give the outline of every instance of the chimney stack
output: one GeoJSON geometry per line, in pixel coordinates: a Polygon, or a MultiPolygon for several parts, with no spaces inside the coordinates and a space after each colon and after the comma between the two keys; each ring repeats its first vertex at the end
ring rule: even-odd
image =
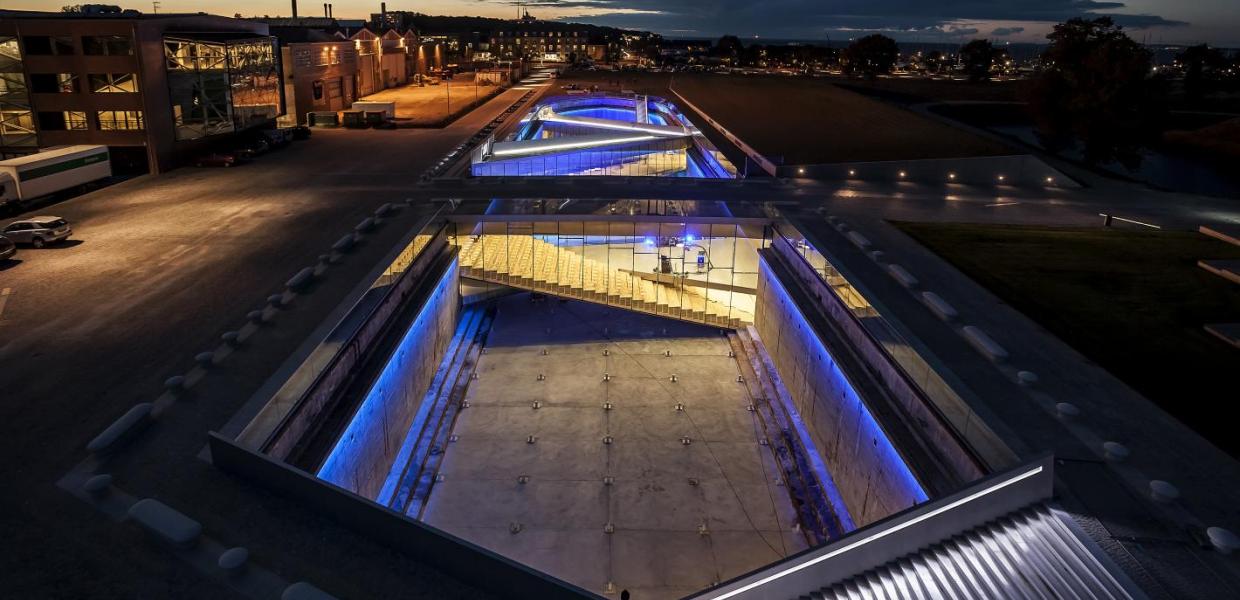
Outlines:
{"type": "Polygon", "coordinates": [[[328,6],[328,18],[333,18],[333,14],[334,10],[333,4],[328,3],[330,4],[326,5],[328,6]]]}
{"type": "Polygon", "coordinates": [[[386,11],[386,2],[381,2],[380,5],[380,28],[386,27],[387,22],[386,11]]]}
{"type": "Polygon", "coordinates": [[[323,7],[323,9],[325,18],[329,16],[328,8],[328,4],[324,2],[323,7]]]}
{"type": "Polygon", "coordinates": [[[292,17],[295,18],[298,16],[297,11],[297,2],[296,0],[292,0],[292,17]]]}

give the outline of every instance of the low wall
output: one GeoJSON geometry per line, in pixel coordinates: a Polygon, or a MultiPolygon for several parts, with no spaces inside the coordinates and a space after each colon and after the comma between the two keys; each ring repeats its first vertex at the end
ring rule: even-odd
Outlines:
{"type": "Polygon", "coordinates": [[[841,366],[829,352],[763,257],[759,271],[755,325],[799,413],[819,450],[855,525],[864,526],[925,501],[929,496],[858,393],[841,366]]]}
{"type": "Polygon", "coordinates": [[[884,161],[779,166],[777,176],[784,177],[829,180],[883,181],[892,182],[904,181],[935,184],[957,184],[987,186],[1008,186],[1028,188],[1080,188],[1076,181],[1032,155],[1011,155],[1005,156],[884,161]]]}
{"type": "Polygon", "coordinates": [[[317,510],[365,536],[390,546],[416,560],[501,598],[535,598],[547,600],[601,600],[601,597],[528,567],[469,542],[397,513],[339,487],[334,486],[267,456],[247,449],[212,431],[209,437],[211,460],[216,467],[255,482],[317,510]]]}
{"type": "Polygon", "coordinates": [[[352,418],[318,471],[320,478],[368,498],[376,498],[414,417],[452,339],[456,326],[460,303],[457,261],[453,260],[419,306],[405,306],[404,310],[418,310],[417,316],[387,356],[376,356],[371,360],[384,361],[384,366],[372,382],[352,418]]]}
{"type": "MultiPolygon", "coordinates": [[[[315,351],[284,384],[239,437],[242,443],[270,454],[277,459],[286,460],[304,439],[316,429],[323,415],[351,382],[358,366],[366,360],[375,343],[384,334],[395,313],[414,291],[426,271],[434,266],[441,255],[450,249],[441,224],[430,241],[393,282],[372,287],[315,351]]],[[[412,248],[415,231],[410,234],[410,245],[405,252],[412,248]]]]}

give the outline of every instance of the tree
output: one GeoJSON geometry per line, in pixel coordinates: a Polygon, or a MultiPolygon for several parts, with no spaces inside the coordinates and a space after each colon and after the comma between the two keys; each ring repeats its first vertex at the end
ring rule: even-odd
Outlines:
{"type": "Polygon", "coordinates": [[[1189,47],[1176,56],[1176,60],[1184,71],[1184,92],[1190,99],[1199,99],[1214,88],[1220,75],[1228,66],[1228,59],[1221,51],[1206,44],[1189,47]]]}
{"type": "Polygon", "coordinates": [[[934,50],[927,53],[923,61],[924,66],[926,73],[936,74],[941,71],[944,61],[944,56],[942,52],[938,50],[934,50]]]}
{"type": "Polygon", "coordinates": [[[985,39],[975,39],[964,45],[960,51],[960,57],[969,80],[976,82],[990,79],[992,69],[996,56],[996,49],[990,41],[985,39]]]}
{"type": "Polygon", "coordinates": [[[713,54],[718,57],[735,59],[739,57],[745,48],[737,36],[733,35],[723,35],[716,43],[713,49],[713,54]]]}
{"type": "Polygon", "coordinates": [[[1139,150],[1159,135],[1166,116],[1165,90],[1160,81],[1151,77],[1151,53],[1128,37],[1108,16],[1094,19],[1075,18],[1057,25],[1048,36],[1050,43],[1042,56],[1043,69],[1030,87],[1028,101],[1038,134],[1049,150],[1056,151],[1080,142],[1086,162],[1094,164],[1116,160],[1132,170],[1141,164],[1139,150]]]}
{"type": "Polygon", "coordinates": [[[893,39],[879,34],[873,34],[853,41],[845,50],[842,57],[845,71],[850,74],[862,74],[871,79],[881,73],[889,73],[895,65],[899,51],[898,46],[893,39]]]}

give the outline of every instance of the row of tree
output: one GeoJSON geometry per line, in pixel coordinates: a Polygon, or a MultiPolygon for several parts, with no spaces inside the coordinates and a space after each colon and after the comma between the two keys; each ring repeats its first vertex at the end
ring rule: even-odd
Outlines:
{"type": "MultiPolygon", "coordinates": [[[[1170,79],[1154,70],[1152,52],[1131,38],[1107,16],[1093,19],[1075,18],[1055,26],[1048,36],[1049,43],[1040,58],[1039,67],[1025,93],[1029,111],[1043,145],[1054,151],[1077,145],[1089,163],[1116,161],[1132,169],[1140,163],[1140,150],[1158,138],[1167,125],[1170,79]]],[[[1183,76],[1184,93],[1190,100],[1208,93],[1226,81],[1240,81],[1240,56],[1229,58],[1216,48],[1203,45],[1188,48],[1177,56],[1176,69],[1183,76]]],[[[842,54],[841,63],[846,73],[871,77],[892,71],[900,53],[895,41],[883,35],[871,35],[854,41],[842,54]]],[[[988,40],[975,40],[961,47],[959,61],[971,81],[988,79],[1000,54],[988,40]]]]}

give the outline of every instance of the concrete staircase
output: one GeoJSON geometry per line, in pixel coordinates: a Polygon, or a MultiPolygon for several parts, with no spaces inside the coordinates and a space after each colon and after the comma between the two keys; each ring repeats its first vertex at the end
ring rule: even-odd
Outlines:
{"type": "Polygon", "coordinates": [[[485,234],[461,239],[460,267],[463,276],[538,292],[608,305],[682,320],[735,329],[753,323],[753,315],[710,299],[693,288],[646,280],[531,236],[519,235],[485,234]]]}

